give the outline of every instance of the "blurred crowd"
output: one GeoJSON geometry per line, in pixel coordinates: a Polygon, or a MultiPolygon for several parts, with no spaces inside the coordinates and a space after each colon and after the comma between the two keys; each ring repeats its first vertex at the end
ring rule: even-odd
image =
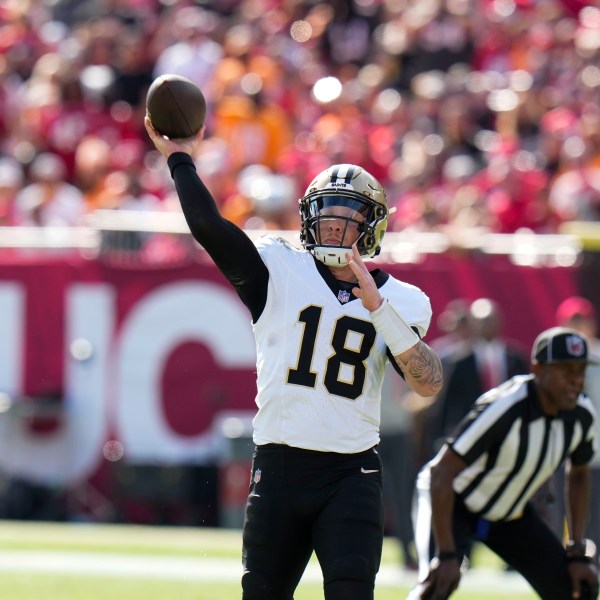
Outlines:
{"type": "Polygon", "coordinates": [[[388,229],[428,231],[473,227],[506,234],[525,228],[541,233],[556,232],[564,221],[597,221],[600,215],[600,8],[578,0],[192,0],[3,0],[0,4],[0,225],[79,225],[96,209],[177,210],[177,204],[164,160],[152,147],[143,128],[146,92],[154,77],[168,72],[186,76],[202,88],[208,104],[207,133],[197,158],[198,170],[216,198],[224,215],[247,229],[297,229],[297,201],[314,175],[336,161],[361,164],[383,183],[394,211],[388,229]]]}

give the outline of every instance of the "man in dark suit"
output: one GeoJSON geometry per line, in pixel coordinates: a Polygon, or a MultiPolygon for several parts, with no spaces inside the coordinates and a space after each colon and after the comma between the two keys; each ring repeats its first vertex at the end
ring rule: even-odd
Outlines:
{"type": "Polygon", "coordinates": [[[477,398],[490,389],[515,375],[527,373],[529,368],[527,354],[517,343],[502,337],[503,322],[501,309],[495,301],[481,297],[470,304],[468,316],[471,330],[471,337],[450,346],[440,352],[440,356],[444,373],[444,385],[432,406],[430,418],[430,443],[432,456],[439,450],[444,439],[469,411],[477,398]]]}

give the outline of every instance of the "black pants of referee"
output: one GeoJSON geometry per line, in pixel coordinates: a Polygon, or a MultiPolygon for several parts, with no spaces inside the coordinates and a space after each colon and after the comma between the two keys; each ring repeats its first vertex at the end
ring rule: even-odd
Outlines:
{"type": "Polygon", "coordinates": [[[250,487],[243,529],[243,600],[291,600],[314,549],[322,570],[326,600],[372,600],[374,596],[374,583],[380,565],[383,537],[383,513],[381,461],[375,449],[351,455],[304,450],[280,445],[267,444],[256,448],[253,458],[250,487]]]}
{"type": "MultiPolygon", "coordinates": [[[[569,600],[572,596],[571,584],[568,574],[565,550],[561,541],[531,505],[527,503],[522,517],[509,521],[494,522],[481,519],[467,510],[459,498],[455,497],[455,507],[453,517],[453,528],[457,549],[462,557],[473,541],[480,541],[488,547],[523,576],[543,600],[569,600]]],[[[581,600],[596,600],[587,591],[581,594],[581,600]]],[[[417,515],[417,526],[423,525],[418,522],[417,515]]]]}

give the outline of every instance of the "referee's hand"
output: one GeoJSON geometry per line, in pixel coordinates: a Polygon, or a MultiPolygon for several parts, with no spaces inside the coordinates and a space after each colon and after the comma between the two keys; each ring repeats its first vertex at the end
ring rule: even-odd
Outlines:
{"type": "Polygon", "coordinates": [[[598,572],[593,563],[574,561],[568,564],[568,571],[571,582],[572,590],[572,598],[575,600],[596,600],[599,592],[599,587],[598,572]]]}
{"type": "Polygon", "coordinates": [[[457,588],[460,582],[461,576],[460,563],[456,560],[446,560],[440,561],[437,557],[431,560],[428,576],[420,586],[417,598],[421,600],[447,600],[450,596],[457,588]]]}

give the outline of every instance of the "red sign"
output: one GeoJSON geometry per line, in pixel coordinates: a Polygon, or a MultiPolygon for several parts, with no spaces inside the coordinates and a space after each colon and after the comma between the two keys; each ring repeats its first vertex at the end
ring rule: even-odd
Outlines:
{"type": "MultiPolygon", "coordinates": [[[[42,483],[69,484],[87,479],[106,461],[120,460],[141,464],[211,464],[218,460],[219,444],[213,427],[216,416],[226,410],[254,410],[255,380],[255,348],[249,313],[232,288],[213,265],[193,263],[183,267],[127,268],[107,265],[97,260],[54,258],[41,260],[17,258],[0,266],[0,392],[15,400],[15,409],[0,415],[0,469],[6,473],[42,483]],[[62,404],[61,418],[53,428],[32,427],[32,420],[18,415],[27,414],[25,397],[59,397],[62,404]]],[[[426,342],[438,336],[435,319],[450,299],[489,297],[499,302],[505,313],[505,334],[529,348],[537,333],[553,324],[554,309],[562,299],[577,292],[576,269],[516,267],[504,256],[478,256],[428,255],[422,263],[381,265],[397,277],[422,288],[431,298],[434,316],[426,342]]]]}

